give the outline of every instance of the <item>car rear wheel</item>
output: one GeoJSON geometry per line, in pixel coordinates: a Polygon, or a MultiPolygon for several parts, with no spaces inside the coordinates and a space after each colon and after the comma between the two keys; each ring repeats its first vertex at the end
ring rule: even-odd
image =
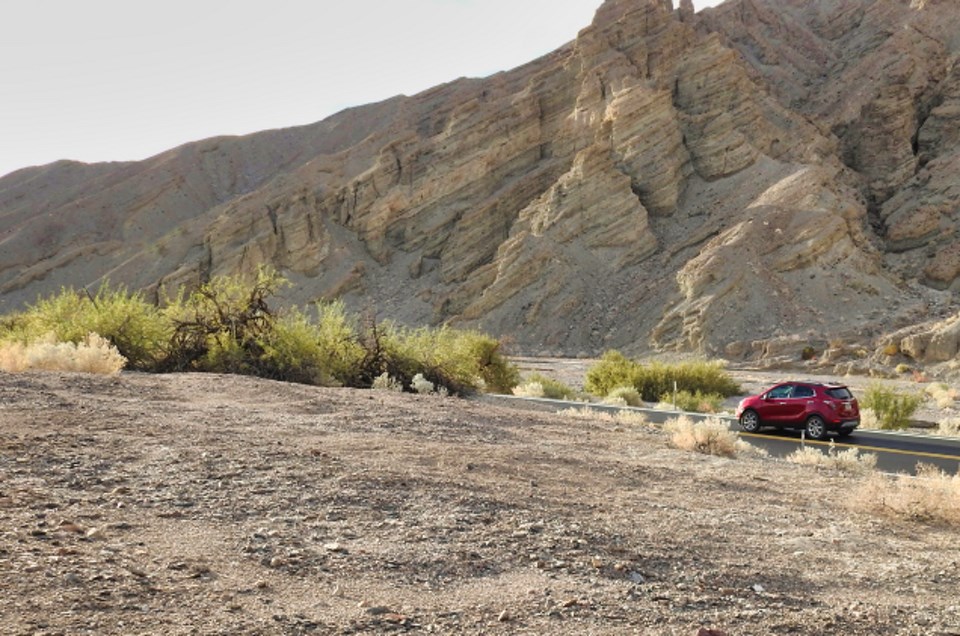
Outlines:
{"type": "Polygon", "coordinates": [[[805,430],[807,436],[813,439],[820,440],[825,439],[827,436],[826,422],[818,415],[813,415],[806,421],[805,430]]]}
{"type": "Polygon", "coordinates": [[[739,423],[742,430],[749,433],[754,433],[760,430],[760,420],[758,414],[752,410],[747,410],[741,415],[739,423]]]}

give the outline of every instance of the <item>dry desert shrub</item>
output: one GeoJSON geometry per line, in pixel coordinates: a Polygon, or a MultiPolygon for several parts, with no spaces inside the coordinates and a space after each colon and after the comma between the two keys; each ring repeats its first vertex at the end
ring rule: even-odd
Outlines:
{"type": "Polygon", "coordinates": [[[946,384],[942,383],[935,383],[925,387],[925,393],[932,399],[933,399],[939,408],[944,409],[953,407],[960,394],[957,390],[950,387],[946,384]]]}
{"type": "Polygon", "coordinates": [[[860,424],[859,428],[863,430],[881,430],[881,424],[874,411],[868,408],[860,408],[860,424]]]}
{"type": "Polygon", "coordinates": [[[727,457],[736,457],[738,437],[724,422],[717,418],[711,418],[696,422],[685,416],[668,420],[664,425],[664,430],[671,435],[671,441],[674,446],[681,449],[712,455],[727,457]]]}
{"type": "Polygon", "coordinates": [[[76,344],[69,342],[59,342],[51,332],[39,340],[25,345],[17,342],[6,343],[0,346],[0,369],[13,373],[34,370],[83,372],[105,374],[113,374],[118,372],[126,365],[126,360],[113,345],[95,333],[89,333],[83,342],[76,344]]]}
{"type": "Polygon", "coordinates": [[[614,412],[603,411],[592,409],[588,407],[583,407],[579,408],[569,408],[558,411],[558,414],[567,417],[608,423],[626,426],[647,426],[650,424],[645,415],[639,412],[626,410],[614,412]]]}
{"type": "Polygon", "coordinates": [[[403,392],[403,386],[401,382],[391,376],[386,372],[385,372],[373,379],[371,388],[374,390],[382,390],[396,392],[403,392]]]}
{"type": "Polygon", "coordinates": [[[937,431],[938,434],[946,436],[960,436],[960,418],[956,417],[948,418],[941,420],[938,426],[937,431]]]}
{"type": "Polygon", "coordinates": [[[837,451],[832,442],[826,454],[813,446],[805,446],[786,457],[787,461],[796,464],[836,470],[842,472],[856,474],[863,474],[873,471],[876,465],[877,458],[875,454],[867,453],[861,454],[858,448],[850,448],[844,451],[837,451]]]}
{"type": "Polygon", "coordinates": [[[531,381],[514,387],[512,390],[513,395],[520,397],[529,397],[540,398],[545,397],[544,386],[539,382],[535,381],[531,381]]]}
{"type": "Polygon", "coordinates": [[[885,475],[876,473],[864,481],[853,500],[862,508],[874,513],[931,524],[960,525],[960,475],[948,475],[932,465],[918,464],[916,477],[905,475],[885,475]]]}

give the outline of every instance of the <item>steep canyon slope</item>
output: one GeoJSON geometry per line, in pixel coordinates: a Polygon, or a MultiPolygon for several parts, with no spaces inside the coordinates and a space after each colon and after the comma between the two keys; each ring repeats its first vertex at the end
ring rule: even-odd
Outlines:
{"type": "MultiPolygon", "coordinates": [[[[151,291],[272,263],[295,282],[285,300],[301,303],[331,296],[410,324],[447,321],[509,337],[519,350],[536,353],[595,353],[607,348],[688,350],[733,356],[761,355],[783,339],[872,343],[892,332],[919,345],[900,348],[922,359],[931,340],[920,323],[949,316],[960,278],[960,66],[960,13],[952,0],[734,0],[695,15],[689,0],[607,0],[573,42],[524,66],[483,79],[461,79],[422,93],[345,111],[311,126],[196,142],[137,163],[87,165],[65,162],[19,171],[0,179],[0,311],[9,311],[63,285],[96,285],[102,278],[151,291]]],[[[950,360],[957,352],[948,341],[936,354],[950,360]]]]}

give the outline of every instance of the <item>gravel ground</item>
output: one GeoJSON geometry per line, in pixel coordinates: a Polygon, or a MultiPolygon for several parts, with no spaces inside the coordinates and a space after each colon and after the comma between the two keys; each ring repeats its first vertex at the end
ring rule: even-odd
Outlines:
{"type": "Polygon", "coordinates": [[[39,373],[0,376],[0,634],[368,634],[391,633],[484,634],[729,634],[960,634],[960,537],[957,530],[884,519],[856,510],[856,478],[759,458],[722,459],[674,450],[657,429],[578,419],[455,399],[297,386],[235,376],[122,374],[116,377],[39,373]]]}

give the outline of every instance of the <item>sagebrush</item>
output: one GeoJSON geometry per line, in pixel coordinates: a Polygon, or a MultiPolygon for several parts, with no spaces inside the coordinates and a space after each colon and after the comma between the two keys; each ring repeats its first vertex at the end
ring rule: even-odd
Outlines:
{"type": "Polygon", "coordinates": [[[568,408],[557,412],[560,415],[571,418],[629,426],[641,426],[648,427],[652,426],[646,416],[641,412],[626,410],[618,410],[612,412],[594,409],[589,407],[582,407],[578,408],[568,408]]]}
{"type": "Polygon", "coordinates": [[[26,344],[16,341],[0,344],[0,370],[12,373],[16,373],[33,370],[81,372],[104,374],[113,374],[119,372],[125,365],[127,361],[112,344],[95,333],[90,333],[79,343],[59,341],[55,333],[51,332],[43,337],[26,344]]]}
{"type": "Polygon", "coordinates": [[[917,465],[917,476],[874,474],[862,484],[851,500],[856,506],[881,515],[934,525],[960,526],[960,475],[948,475],[932,465],[917,465]]]}
{"type": "Polygon", "coordinates": [[[735,432],[731,431],[728,425],[718,418],[709,418],[705,420],[695,421],[685,415],[665,421],[663,428],[670,436],[671,444],[680,449],[711,455],[727,457],[735,457],[737,453],[737,444],[738,438],[735,432]]]}
{"type": "Polygon", "coordinates": [[[843,451],[838,451],[832,443],[825,453],[813,446],[804,446],[786,457],[787,461],[795,464],[835,470],[848,473],[862,474],[873,471],[876,467],[877,455],[870,453],[861,453],[859,449],[851,447],[843,451]]]}

